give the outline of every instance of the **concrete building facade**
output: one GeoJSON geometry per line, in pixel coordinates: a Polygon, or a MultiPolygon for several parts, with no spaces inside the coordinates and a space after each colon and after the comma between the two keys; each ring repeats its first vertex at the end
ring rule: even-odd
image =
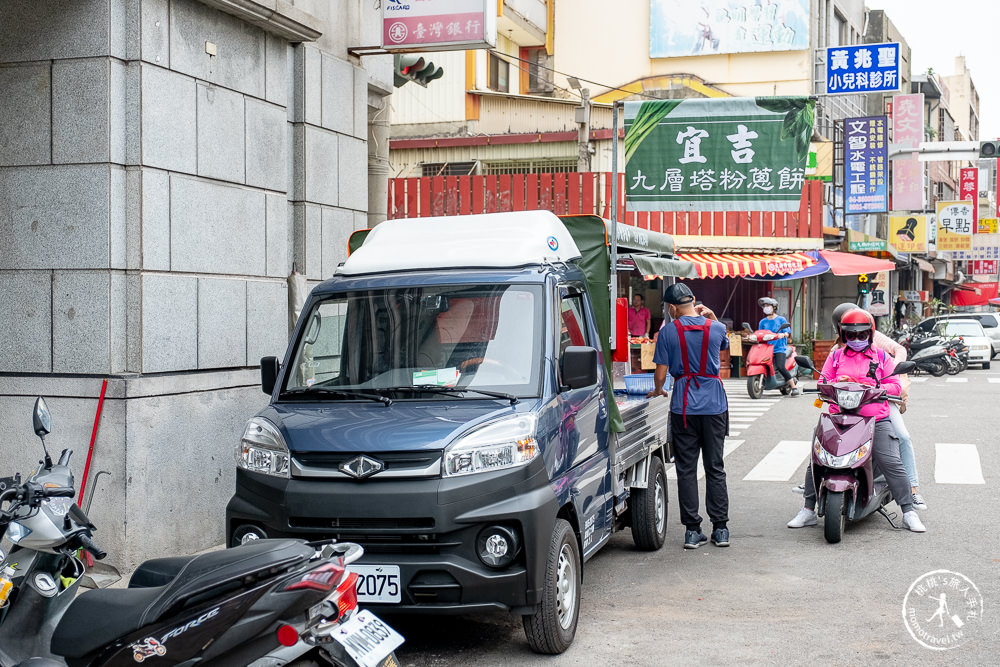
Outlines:
{"type": "Polygon", "coordinates": [[[46,396],[55,421],[49,448],[72,447],[78,487],[103,379],[108,385],[91,467],[112,473],[99,484],[91,514],[113,564],[129,567],[150,556],[193,551],[222,543],[225,504],[233,490],[234,452],[245,420],[265,403],[256,367],[262,355],[284,353],[289,329],[287,281],[293,267],[313,283],[329,276],[345,256],[348,234],[368,225],[368,164],[387,157],[369,153],[369,119],[383,113],[393,74],[390,57],[357,59],[347,49],[377,42],[380,32],[379,10],[363,0],[50,0],[5,0],[0,6],[0,288],[0,309],[8,328],[0,340],[0,475],[29,472],[40,453],[29,423],[33,397],[46,396]]]}

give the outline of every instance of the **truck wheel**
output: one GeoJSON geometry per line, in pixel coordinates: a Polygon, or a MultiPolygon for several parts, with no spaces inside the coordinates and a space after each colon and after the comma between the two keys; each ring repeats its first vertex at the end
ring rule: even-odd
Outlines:
{"type": "Polygon", "coordinates": [[[844,492],[828,492],[826,500],[824,519],[824,536],[827,541],[832,544],[840,542],[844,531],[846,520],[844,501],[844,492]]]}
{"type": "Polygon", "coordinates": [[[563,519],[557,519],[550,544],[545,571],[542,601],[535,613],[522,616],[526,637],[532,650],[542,654],[559,654],[568,649],[574,639],[579,615],[581,580],[581,559],[577,541],[571,525],[563,519]]]}
{"type": "Polygon", "coordinates": [[[755,399],[759,399],[762,397],[764,389],[764,374],[757,374],[759,375],[750,376],[747,381],[747,388],[750,398],[755,399]]]}
{"type": "Polygon", "coordinates": [[[635,545],[640,549],[650,551],[659,550],[664,544],[667,526],[667,497],[666,480],[663,463],[658,456],[652,456],[647,477],[647,489],[632,489],[631,531],[635,545]]]}

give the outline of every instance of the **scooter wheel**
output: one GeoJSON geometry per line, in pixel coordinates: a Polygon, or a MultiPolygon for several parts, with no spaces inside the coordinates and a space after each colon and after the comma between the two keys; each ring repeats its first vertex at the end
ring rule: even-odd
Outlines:
{"type": "Polygon", "coordinates": [[[940,361],[928,366],[928,372],[934,377],[941,377],[946,374],[948,367],[944,361],[940,361]]]}
{"type": "Polygon", "coordinates": [[[843,492],[828,492],[825,505],[824,522],[824,536],[827,542],[833,544],[841,542],[846,522],[844,502],[845,500],[843,492]]]}
{"type": "Polygon", "coordinates": [[[747,385],[748,395],[753,399],[759,399],[762,397],[764,389],[764,377],[763,373],[758,375],[750,376],[747,381],[747,385]]]}

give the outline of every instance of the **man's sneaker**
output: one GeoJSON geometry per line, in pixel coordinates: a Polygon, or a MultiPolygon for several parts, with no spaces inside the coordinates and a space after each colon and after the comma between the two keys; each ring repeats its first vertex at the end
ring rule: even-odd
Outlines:
{"type": "Polygon", "coordinates": [[[818,520],[815,511],[803,507],[794,518],[786,524],[788,528],[798,528],[816,525],[818,520]]]}
{"type": "Polygon", "coordinates": [[[911,510],[903,514],[903,522],[906,528],[913,532],[920,532],[918,533],[926,532],[926,528],[922,523],[919,517],[915,511],[911,510]]]}
{"type": "Polygon", "coordinates": [[[804,484],[800,484],[792,488],[793,493],[803,495],[805,489],[804,484]]]}
{"type": "Polygon", "coordinates": [[[719,547],[728,547],[730,543],[730,536],[727,528],[720,528],[713,530],[711,540],[713,544],[719,547]]]}
{"type": "Polygon", "coordinates": [[[687,530],[685,536],[684,549],[696,549],[709,539],[699,530],[687,530]]]}
{"type": "Polygon", "coordinates": [[[927,510],[927,505],[925,501],[922,496],[918,493],[912,493],[912,504],[915,510],[927,510]]]}

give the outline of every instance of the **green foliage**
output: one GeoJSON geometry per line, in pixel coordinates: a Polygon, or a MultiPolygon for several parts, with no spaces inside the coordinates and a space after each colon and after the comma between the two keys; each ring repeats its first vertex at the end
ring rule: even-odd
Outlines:
{"type": "Polygon", "coordinates": [[[626,133],[624,138],[625,150],[625,160],[627,163],[638,147],[647,136],[654,131],[658,123],[674,109],[683,100],[656,100],[654,101],[645,101],[641,104],[636,116],[626,133]]]}
{"type": "Polygon", "coordinates": [[[809,149],[815,117],[815,101],[802,97],[756,97],[755,101],[758,106],[766,110],[776,113],[785,113],[780,136],[780,140],[784,141],[789,139],[795,141],[796,155],[800,163],[805,163],[808,158],[809,149]]]}

